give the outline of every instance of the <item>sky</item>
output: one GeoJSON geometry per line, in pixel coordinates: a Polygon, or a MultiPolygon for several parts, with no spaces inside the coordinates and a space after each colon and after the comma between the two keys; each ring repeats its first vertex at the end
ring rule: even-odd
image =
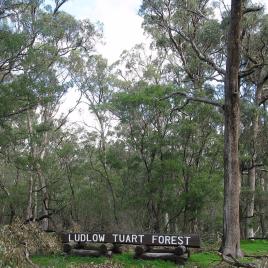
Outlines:
{"type": "MultiPolygon", "coordinates": [[[[63,5],[63,9],[74,16],[79,19],[88,19],[94,23],[99,22],[103,23],[105,45],[98,45],[97,48],[98,52],[108,59],[110,64],[117,60],[123,50],[132,48],[135,44],[143,42],[144,43],[148,43],[151,41],[144,34],[144,32],[141,26],[142,22],[142,18],[138,14],[138,10],[143,0],[70,0],[63,5]]],[[[266,5],[266,11],[268,5],[267,0],[256,0],[254,1],[266,5]]],[[[227,4],[231,0],[226,0],[227,4]]]]}
{"type": "MultiPolygon", "coordinates": [[[[108,59],[108,63],[111,64],[117,60],[118,60],[123,50],[131,49],[136,43],[149,43],[148,37],[145,36],[142,27],[142,18],[138,15],[138,11],[141,4],[142,0],[70,0],[62,6],[62,10],[63,10],[71,14],[78,19],[88,19],[93,23],[101,22],[103,25],[103,38],[104,44],[98,44],[96,48],[97,52],[103,56],[103,57],[108,59]]],[[[88,112],[86,105],[81,104],[73,113],[69,115],[68,120],[71,124],[76,122],[80,124],[84,121],[89,125],[97,127],[95,117],[88,112]]],[[[79,94],[72,89],[67,94],[59,113],[66,113],[70,108],[74,107],[78,98],[79,94]]]]}
{"type": "Polygon", "coordinates": [[[112,63],[118,59],[123,50],[132,48],[136,43],[147,42],[141,26],[142,22],[142,18],[138,15],[138,11],[141,4],[141,0],[69,0],[63,7],[64,10],[80,19],[88,19],[94,23],[99,22],[103,23],[104,37],[105,45],[98,45],[97,48],[98,52],[108,59],[109,63],[112,63]]]}

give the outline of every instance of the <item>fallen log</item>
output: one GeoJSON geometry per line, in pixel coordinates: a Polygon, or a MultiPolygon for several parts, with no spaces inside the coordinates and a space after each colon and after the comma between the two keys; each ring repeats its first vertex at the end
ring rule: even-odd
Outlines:
{"type": "Polygon", "coordinates": [[[116,254],[121,254],[123,252],[122,245],[120,244],[112,244],[112,246],[111,251],[116,254]]]}
{"type": "Polygon", "coordinates": [[[96,244],[88,243],[83,243],[79,242],[72,248],[77,249],[81,249],[88,250],[99,251],[103,254],[105,254],[110,250],[112,250],[112,247],[108,247],[108,245],[104,244],[99,244],[101,243],[96,244]]]}
{"type": "Polygon", "coordinates": [[[122,249],[121,246],[123,245],[119,244],[106,243],[104,244],[107,248],[107,251],[112,251],[114,253],[122,253],[122,249]]]}
{"type": "Polygon", "coordinates": [[[105,244],[89,244],[87,243],[84,248],[84,249],[93,250],[98,250],[105,254],[109,251],[111,251],[113,253],[118,254],[122,253],[122,248],[120,244],[113,244],[109,243],[105,244]]]}
{"type": "Polygon", "coordinates": [[[154,253],[146,252],[138,256],[135,255],[135,258],[146,260],[153,260],[158,259],[168,261],[172,261],[176,263],[177,264],[184,264],[187,260],[188,259],[187,256],[180,256],[176,255],[173,253],[154,253]]]}
{"type": "Polygon", "coordinates": [[[187,252],[187,248],[183,246],[178,246],[180,247],[176,247],[174,250],[174,254],[179,256],[183,255],[187,252]]]}
{"type": "Polygon", "coordinates": [[[69,254],[72,249],[81,250],[86,250],[99,251],[104,255],[109,255],[108,252],[112,252],[113,253],[118,254],[122,253],[122,249],[121,244],[112,244],[110,243],[106,244],[94,243],[96,244],[90,243],[84,243],[78,242],[80,243],[63,243],[63,252],[69,254]]]}
{"type": "Polygon", "coordinates": [[[64,243],[63,246],[63,252],[68,253],[71,251],[72,247],[69,243],[64,243]]]}
{"type": "Polygon", "coordinates": [[[139,245],[135,247],[135,255],[138,256],[139,256],[146,252],[150,251],[150,247],[149,247],[145,245],[139,245]]]}
{"type": "Polygon", "coordinates": [[[113,254],[113,252],[112,251],[108,251],[105,255],[107,257],[111,258],[113,254]]]}
{"type": "MultiPolygon", "coordinates": [[[[147,252],[154,253],[172,253],[179,256],[185,254],[187,252],[187,248],[183,246],[178,246],[180,247],[177,247],[173,248],[175,247],[169,248],[171,247],[167,248],[168,247],[160,248],[148,247],[148,248],[147,252]]],[[[146,252],[145,250],[144,252],[146,252]]]]}
{"type": "Polygon", "coordinates": [[[75,242],[74,249],[86,249],[86,243],[84,242],[77,242],[76,244],[75,242]]]}
{"type": "Polygon", "coordinates": [[[80,249],[73,249],[68,253],[71,255],[85,257],[99,257],[104,255],[99,251],[97,250],[92,250],[80,249]]]}
{"type": "Polygon", "coordinates": [[[99,246],[99,249],[102,254],[108,254],[108,250],[109,251],[106,245],[104,244],[103,244],[99,246]]]}

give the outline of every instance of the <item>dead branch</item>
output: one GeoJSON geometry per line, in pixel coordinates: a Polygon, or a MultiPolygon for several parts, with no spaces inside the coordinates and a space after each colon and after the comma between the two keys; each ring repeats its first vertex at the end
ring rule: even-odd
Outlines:
{"type": "Polygon", "coordinates": [[[26,242],[24,245],[25,246],[24,251],[26,261],[28,262],[31,267],[38,268],[39,266],[33,263],[30,258],[30,255],[27,244],[26,242]]]}
{"type": "Polygon", "coordinates": [[[256,268],[257,267],[256,264],[252,263],[242,263],[237,260],[237,259],[232,256],[228,256],[224,255],[223,254],[218,252],[219,255],[221,256],[222,260],[223,261],[233,266],[238,267],[252,268],[256,268]]]}
{"type": "Polygon", "coordinates": [[[262,10],[264,9],[264,6],[257,6],[255,7],[245,8],[243,12],[243,15],[248,13],[261,11],[262,10]]]}

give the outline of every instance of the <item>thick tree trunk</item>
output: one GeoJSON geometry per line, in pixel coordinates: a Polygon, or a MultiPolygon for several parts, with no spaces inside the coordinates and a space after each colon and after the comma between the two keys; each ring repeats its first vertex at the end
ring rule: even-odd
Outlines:
{"type": "Polygon", "coordinates": [[[240,32],[242,13],[242,0],[232,0],[231,7],[231,16],[227,50],[226,74],[225,79],[225,103],[224,107],[225,111],[224,149],[224,218],[223,241],[222,250],[224,255],[231,255],[234,257],[239,257],[243,255],[240,249],[240,235],[239,212],[239,203],[241,182],[239,164],[239,153],[238,148],[240,120],[240,107],[239,84],[240,43],[240,32]]]}

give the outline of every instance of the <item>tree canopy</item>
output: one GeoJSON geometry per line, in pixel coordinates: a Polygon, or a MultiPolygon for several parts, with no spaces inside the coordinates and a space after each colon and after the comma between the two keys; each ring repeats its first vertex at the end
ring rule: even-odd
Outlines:
{"type": "Polygon", "coordinates": [[[26,224],[37,222],[45,230],[99,231],[189,233],[198,233],[207,241],[222,241],[222,251],[224,255],[240,256],[240,238],[267,237],[268,223],[268,176],[267,110],[268,90],[267,45],[268,39],[268,17],[263,7],[251,1],[232,1],[231,7],[222,1],[143,0],[139,12],[143,19],[143,28],[153,39],[149,50],[142,44],[135,45],[131,50],[123,52],[117,61],[109,65],[107,60],[96,52],[96,44],[102,40],[102,28],[88,20],[78,20],[63,10],[66,0],[44,1],[1,1],[0,8],[0,172],[0,225],[11,224],[18,216],[26,224]],[[68,117],[71,113],[79,110],[82,105],[90,112],[90,120],[84,122],[78,117],[76,126],[69,124],[68,117]],[[72,98],[79,95],[73,107],[61,114],[64,98],[72,98]]]}

